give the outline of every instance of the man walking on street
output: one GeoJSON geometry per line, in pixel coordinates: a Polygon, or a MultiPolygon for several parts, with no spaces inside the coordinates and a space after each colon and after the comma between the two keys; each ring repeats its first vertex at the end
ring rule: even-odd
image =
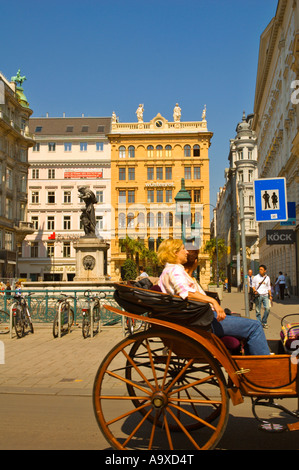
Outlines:
{"type": "Polygon", "coordinates": [[[285,277],[281,271],[280,270],[276,283],[277,284],[279,285],[280,295],[280,299],[283,300],[284,300],[285,282],[285,277]]]}
{"type": "Polygon", "coordinates": [[[248,280],[249,298],[249,310],[251,311],[253,308],[254,300],[253,283],[253,273],[251,269],[249,269],[248,272],[248,280]]]}
{"type": "Polygon", "coordinates": [[[267,269],[265,265],[259,265],[259,273],[253,279],[253,291],[255,296],[256,312],[256,317],[262,324],[264,328],[268,328],[267,321],[270,311],[270,302],[272,299],[270,278],[267,274],[267,269]],[[263,304],[264,310],[263,318],[261,318],[261,308],[263,304]]]}

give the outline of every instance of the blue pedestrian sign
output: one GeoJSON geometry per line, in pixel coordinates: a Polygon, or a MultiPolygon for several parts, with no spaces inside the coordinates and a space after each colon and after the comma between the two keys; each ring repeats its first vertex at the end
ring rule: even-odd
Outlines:
{"type": "Polygon", "coordinates": [[[254,181],[255,209],[256,222],[279,222],[288,220],[287,202],[286,183],[285,178],[274,178],[270,179],[264,178],[266,179],[259,179],[254,181]]]}

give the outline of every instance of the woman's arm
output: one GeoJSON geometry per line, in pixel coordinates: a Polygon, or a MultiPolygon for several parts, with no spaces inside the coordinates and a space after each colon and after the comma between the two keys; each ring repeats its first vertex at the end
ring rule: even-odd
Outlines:
{"type": "Polygon", "coordinates": [[[197,292],[193,293],[189,293],[188,298],[188,299],[193,300],[199,301],[203,303],[208,303],[212,305],[215,310],[217,314],[217,320],[220,321],[224,320],[226,316],[225,312],[215,299],[206,295],[197,292]]]}

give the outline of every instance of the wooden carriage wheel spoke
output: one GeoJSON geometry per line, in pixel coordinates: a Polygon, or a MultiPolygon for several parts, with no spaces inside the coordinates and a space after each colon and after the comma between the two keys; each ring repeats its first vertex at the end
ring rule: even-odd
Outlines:
{"type": "Polygon", "coordinates": [[[158,389],[158,383],[157,379],[155,366],[153,360],[152,352],[149,344],[148,339],[146,341],[146,345],[149,356],[152,371],[156,386],[156,389],[158,389]]]}
{"type": "Polygon", "coordinates": [[[182,424],[169,407],[167,407],[167,410],[169,414],[170,414],[187,437],[197,450],[200,450],[200,448],[193,438],[187,430],[182,424]]]}
{"type": "Polygon", "coordinates": [[[188,382],[187,383],[187,384],[173,390],[169,392],[169,395],[172,395],[176,393],[180,392],[189,388],[194,387],[197,385],[202,384],[208,381],[212,377],[212,375],[208,377],[205,377],[207,378],[197,380],[192,383],[188,382]]]}
{"type": "Polygon", "coordinates": [[[163,379],[161,387],[162,390],[164,388],[165,382],[169,368],[171,358],[172,354],[172,344],[171,347],[169,349],[166,363],[165,368],[163,379]]]}
{"type": "Polygon", "coordinates": [[[174,446],[173,445],[169,428],[167,417],[164,409],[163,411],[163,420],[165,428],[167,438],[170,450],[174,450],[174,446]]]}
{"type": "Polygon", "coordinates": [[[148,394],[151,394],[151,392],[142,387],[138,384],[132,381],[120,376],[119,375],[107,370],[106,373],[111,376],[119,380],[129,384],[134,387],[135,387],[148,394]]]}
{"type": "Polygon", "coordinates": [[[132,359],[126,352],[127,351],[122,350],[122,352],[125,356],[126,358],[134,368],[136,371],[141,377],[148,385],[151,389],[152,391],[156,390],[154,388],[149,381],[142,372],[136,364],[132,359]]]}
{"type": "Polygon", "coordinates": [[[124,448],[136,433],[145,421],[149,415],[152,411],[152,409],[150,409],[147,414],[145,414],[143,418],[134,429],[130,435],[126,440],[123,445],[124,448]]]}
{"type": "Polygon", "coordinates": [[[185,409],[172,403],[169,403],[169,406],[171,406],[176,409],[179,410],[187,415],[200,422],[206,426],[210,428],[214,431],[218,430],[216,429],[218,428],[214,426],[209,423],[198,416],[193,414],[185,409]]]}
{"type": "Polygon", "coordinates": [[[107,421],[106,425],[109,426],[114,423],[129,416],[133,414],[150,405],[150,403],[146,403],[136,408],[132,409],[132,410],[121,415],[109,421],[107,421]]]}
{"type": "Polygon", "coordinates": [[[179,379],[190,366],[194,361],[194,359],[190,359],[171,382],[165,391],[166,395],[172,387],[179,379]]]}

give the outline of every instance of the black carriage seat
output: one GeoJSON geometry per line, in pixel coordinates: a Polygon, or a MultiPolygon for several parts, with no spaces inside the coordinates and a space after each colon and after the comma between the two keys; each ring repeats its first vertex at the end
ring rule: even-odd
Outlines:
{"type": "MultiPolygon", "coordinates": [[[[203,303],[196,301],[184,300],[178,296],[162,293],[158,286],[152,286],[151,290],[141,288],[130,284],[114,283],[115,290],[114,294],[114,298],[119,305],[127,311],[136,314],[146,314],[167,321],[191,328],[194,327],[206,330],[210,330],[214,314],[209,304],[203,303]]],[[[228,349],[233,354],[238,354],[241,346],[239,339],[229,336],[220,338],[228,349]]]]}

